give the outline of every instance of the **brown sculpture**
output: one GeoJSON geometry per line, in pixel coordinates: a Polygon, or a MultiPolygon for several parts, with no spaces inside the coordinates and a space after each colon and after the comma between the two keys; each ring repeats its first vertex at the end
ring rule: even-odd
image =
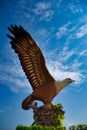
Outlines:
{"type": "Polygon", "coordinates": [[[12,25],[7,29],[15,36],[7,35],[11,40],[10,42],[11,42],[12,47],[18,55],[23,69],[33,89],[33,91],[22,103],[22,108],[26,110],[30,108],[34,100],[38,100],[42,101],[45,105],[51,104],[52,101],[55,96],[64,88],[69,84],[75,81],[69,78],[65,79],[61,81],[56,81],[51,75],[46,67],[44,58],[42,53],[40,49],[37,45],[36,43],[31,36],[26,30],[24,30],[22,26],[14,26],[12,25]]]}

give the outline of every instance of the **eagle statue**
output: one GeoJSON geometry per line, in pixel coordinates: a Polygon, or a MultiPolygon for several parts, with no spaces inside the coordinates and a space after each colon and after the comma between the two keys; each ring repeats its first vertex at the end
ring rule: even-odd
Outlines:
{"type": "Polygon", "coordinates": [[[45,63],[44,57],[40,49],[29,33],[21,26],[14,25],[10,25],[8,28],[8,30],[14,35],[11,35],[7,34],[11,41],[10,42],[12,47],[18,55],[21,65],[30,83],[32,88],[33,88],[33,92],[27,97],[25,99],[22,103],[22,107],[25,111],[26,110],[30,109],[30,106],[33,104],[34,100],[38,100],[43,102],[44,105],[52,104],[52,101],[55,96],[64,88],[69,84],[75,81],[69,78],[63,79],[65,80],[59,81],[55,80],[51,75],[48,70],[45,63]]]}

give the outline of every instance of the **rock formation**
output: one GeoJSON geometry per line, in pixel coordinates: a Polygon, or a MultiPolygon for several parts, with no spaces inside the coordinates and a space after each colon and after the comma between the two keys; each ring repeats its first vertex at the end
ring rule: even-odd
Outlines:
{"type": "Polygon", "coordinates": [[[64,127],[63,126],[62,120],[64,119],[64,113],[66,113],[62,110],[63,108],[61,104],[56,104],[58,105],[54,105],[48,106],[44,105],[40,107],[37,107],[37,105],[35,105],[32,107],[34,115],[33,117],[34,119],[33,125],[49,126],[59,127],[60,126],[64,127]]]}

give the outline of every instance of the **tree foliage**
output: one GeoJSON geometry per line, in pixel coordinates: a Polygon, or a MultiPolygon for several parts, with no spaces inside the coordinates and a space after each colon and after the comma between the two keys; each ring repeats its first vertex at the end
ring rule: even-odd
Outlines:
{"type": "Polygon", "coordinates": [[[80,124],[76,125],[73,125],[69,127],[69,130],[87,130],[87,124],[80,124]]]}

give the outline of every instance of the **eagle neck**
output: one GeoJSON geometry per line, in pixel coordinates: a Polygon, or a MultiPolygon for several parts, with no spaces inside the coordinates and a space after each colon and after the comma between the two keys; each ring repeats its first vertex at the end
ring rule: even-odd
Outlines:
{"type": "Polygon", "coordinates": [[[63,81],[57,81],[59,80],[55,81],[55,83],[56,91],[59,92],[68,85],[67,83],[63,81]]]}

